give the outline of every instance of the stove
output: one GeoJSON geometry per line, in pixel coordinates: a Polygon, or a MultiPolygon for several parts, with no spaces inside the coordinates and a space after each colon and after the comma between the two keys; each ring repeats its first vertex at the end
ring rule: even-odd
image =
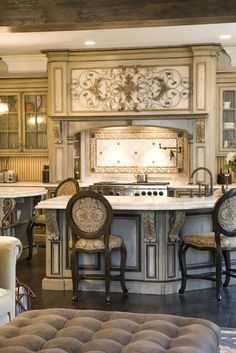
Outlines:
{"type": "Polygon", "coordinates": [[[127,196],[167,196],[169,182],[159,182],[137,183],[125,183],[107,182],[105,181],[103,182],[94,183],[90,188],[104,195],[127,196]]]}

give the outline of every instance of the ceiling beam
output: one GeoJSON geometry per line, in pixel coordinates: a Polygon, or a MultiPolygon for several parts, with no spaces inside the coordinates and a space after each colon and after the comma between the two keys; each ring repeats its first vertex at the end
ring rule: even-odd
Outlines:
{"type": "Polygon", "coordinates": [[[0,3],[0,32],[15,32],[65,30],[84,30],[93,29],[126,28],[177,25],[236,22],[236,0],[130,0],[43,0],[2,0],[0,3]]]}

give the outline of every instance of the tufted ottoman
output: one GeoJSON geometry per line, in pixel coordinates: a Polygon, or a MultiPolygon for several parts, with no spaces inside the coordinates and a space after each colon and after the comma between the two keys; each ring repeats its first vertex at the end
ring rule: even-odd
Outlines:
{"type": "Polygon", "coordinates": [[[218,326],[211,322],[206,320],[169,315],[147,314],[143,314],[89,310],[61,309],[45,309],[25,312],[19,315],[10,323],[0,328],[0,353],[28,353],[32,352],[53,353],[83,353],[87,352],[92,353],[173,353],[217,353],[219,340],[220,330],[218,326]]]}

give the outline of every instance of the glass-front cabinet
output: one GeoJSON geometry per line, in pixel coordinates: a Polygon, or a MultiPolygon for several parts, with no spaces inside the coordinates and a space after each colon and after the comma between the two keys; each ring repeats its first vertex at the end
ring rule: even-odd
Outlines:
{"type": "Polygon", "coordinates": [[[220,91],[220,132],[221,130],[220,137],[220,144],[219,148],[223,153],[223,151],[227,152],[231,150],[236,148],[236,88],[226,87],[228,88],[221,88],[220,91]]]}
{"type": "Polygon", "coordinates": [[[0,78],[0,103],[6,103],[8,111],[3,110],[0,105],[0,156],[2,157],[27,155],[42,156],[48,156],[47,135],[47,99],[48,81],[47,77],[29,77],[25,78],[9,77],[4,78],[0,78]]]}
{"type": "Polygon", "coordinates": [[[47,149],[47,98],[46,94],[24,94],[23,97],[24,121],[24,149],[27,150],[39,150],[37,149],[43,150],[47,149]]]}
{"type": "Polygon", "coordinates": [[[20,135],[19,104],[19,95],[0,95],[0,103],[6,103],[8,107],[8,112],[1,113],[0,118],[0,150],[19,150],[20,146],[20,141],[21,137],[20,135]]]}

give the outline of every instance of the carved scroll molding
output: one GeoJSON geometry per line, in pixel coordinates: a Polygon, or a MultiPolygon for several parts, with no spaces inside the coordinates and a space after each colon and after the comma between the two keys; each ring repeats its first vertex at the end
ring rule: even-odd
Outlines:
{"type": "Polygon", "coordinates": [[[196,142],[199,143],[205,143],[205,118],[200,118],[196,119],[196,142]]]}
{"type": "Polygon", "coordinates": [[[111,68],[77,69],[73,69],[71,73],[71,102],[72,112],[125,112],[154,111],[167,109],[189,109],[189,97],[192,92],[189,80],[189,65],[175,66],[164,67],[156,66],[135,66],[127,67],[123,66],[111,68]]]}
{"type": "Polygon", "coordinates": [[[15,207],[16,202],[15,199],[5,198],[0,198],[0,235],[7,235],[6,230],[2,228],[8,224],[8,217],[11,213],[15,207]]]}
{"type": "Polygon", "coordinates": [[[155,212],[151,211],[144,211],[143,214],[144,233],[144,241],[149,243],[152,242],[156,242],[157,240],[156,227],[155,216],[155,212]]]}
{"type": "Polygon", "coordinates": [[[168,236],[169,240],[173,242],[176,241],[180,240],[179,233],[184,224],[185,220],[185,211],[169,211],[169,227],[168,236]]]}
{"type": "Polygon", "coordinates": [[[57,211],[55,210],[45,210],[46,223],[48,232],[48,239],[51,240],[58,240],[60,239],[60,235],[58,223],[57,218],[57,211]]]}
{"type": "Polygon", "coordinates": [[[62,131],[61,122],[59,121],[53,121],[52,124],[53,131],[55,142],[55,143],[59,143],[59,144],[63,142],[62,131]]]}

